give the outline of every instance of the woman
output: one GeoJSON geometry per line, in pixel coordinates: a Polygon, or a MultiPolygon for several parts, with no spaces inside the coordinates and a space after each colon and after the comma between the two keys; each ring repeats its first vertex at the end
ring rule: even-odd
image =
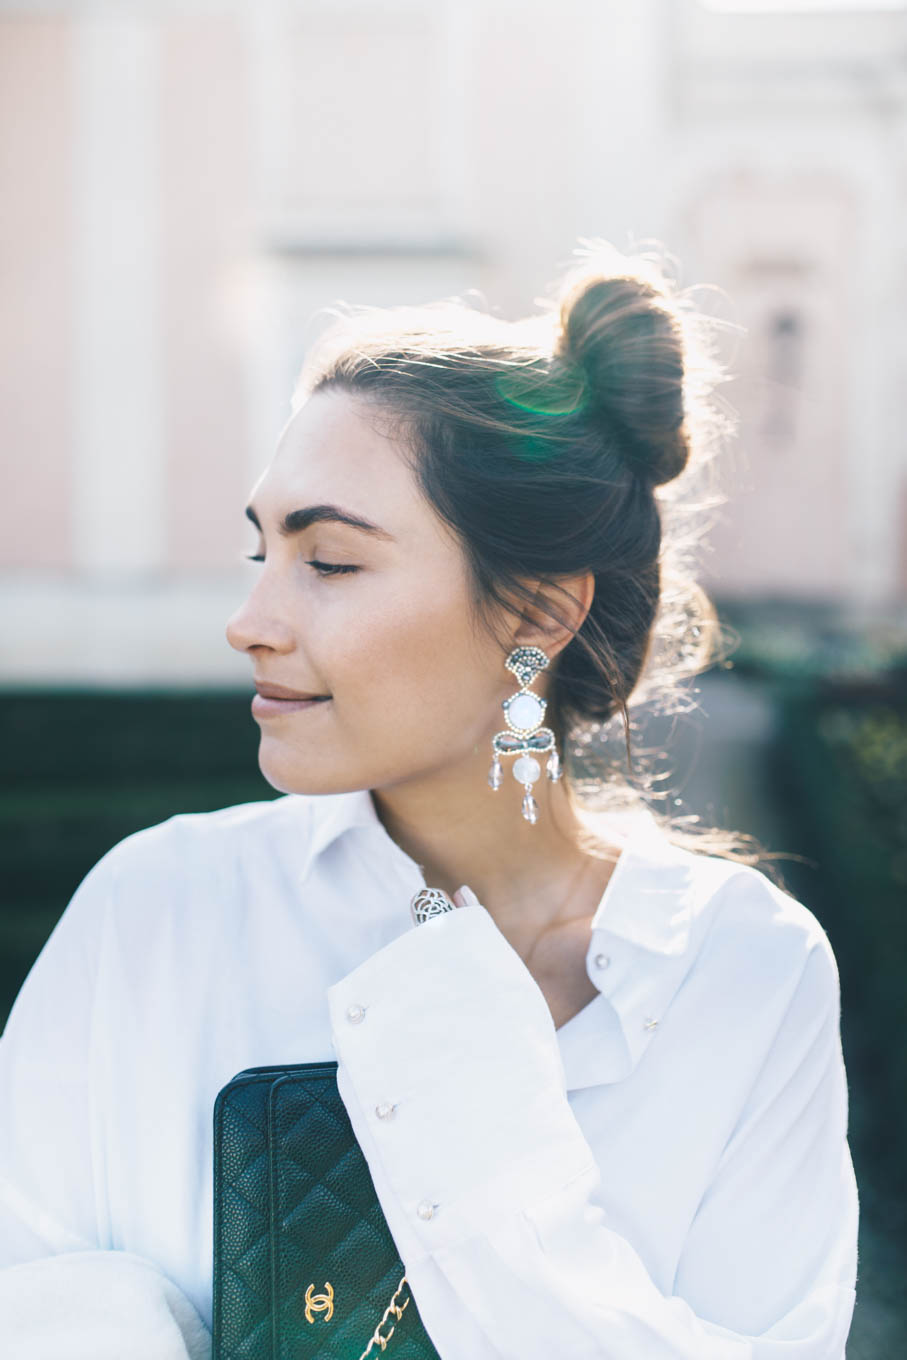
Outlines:
{"type": "MultiPolygon", "coordinates": [[[[217,1092],[244,1067],[337,1058],[339,1086],[427,1331],[443,1360],[500,1356],[674,1360],[841,1360],[854,1304],[858,1201],[849,1149],[836,961],[818,920],[759,869],[740,839],[683,832],[608,766],[603,727],[621,714],[630,759],[628,700],[666,694],[714,656],[715,614],[681,569],[691,542],[684,501],[672,493],[706,466],[730,420],[711,394],[721,375],[704,324],[649,258],[626,259],[599,242],[584,250],[541,315],[512,324],[459,304],[359,313],[328,332],[308,356],[291,418],[245,512],[257,530],[255,582],[226,627],[229,643],[252,662],[262,772],[284,798],[167,820],[117,844],[84,879],[23,986],[3,1038],[0,1186],[8,1299],[26,1297],[33,1278],[48,1296],[73,1260],[135,1266],[134,1293],[162,1329],[148,1359],[202,1353],[211,1315],[211,1108],[217,1092]],[[427,888],[446,912],[415,926],[427,888]]],[[[42,1324],[26,1303],[19,1308],[20,1355],[42,1324]]],[[[87,1328],[102,1301],[81,1289],[87,1328]]]]}

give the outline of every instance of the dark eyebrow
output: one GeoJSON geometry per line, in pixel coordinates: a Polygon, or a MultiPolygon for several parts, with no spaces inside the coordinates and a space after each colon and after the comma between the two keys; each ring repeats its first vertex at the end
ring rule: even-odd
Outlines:
{"type": "MultiPolygon", "coordinates": [[[[395,541],[394,536],[376,524],[370,521],[345,510],[338,506],[329,504],[320,504],[290,511],[278,526],[278,530],[281,535],[287,537],[301,532],[312,524],[320,522],[331,522],[343,524],[389,541],[395,541]]],[[[257,514],[250,504],[245,509],[246,516],[261,533],[261,527],[257,514]]]]}

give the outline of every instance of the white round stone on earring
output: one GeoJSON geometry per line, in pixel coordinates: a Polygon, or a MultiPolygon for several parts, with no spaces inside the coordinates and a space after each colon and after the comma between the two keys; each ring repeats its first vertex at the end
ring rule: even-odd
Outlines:
{"type": "Polygon", "coordinates": [[[523,755],[518,758],[514,764],[512,772],[515,779],[527,786],[538,780],[541,774],[541,768],[537,760],[530,756],[523,755]]]}
{"type": "Polygon", "coordinates": [[[544,705],[539,697],[528,692],[520,692],[508,702],[506,711],[508,723],[515,729],[521,732],[529,732],[535,729],[541,722],[544,716],[544,705]]]}

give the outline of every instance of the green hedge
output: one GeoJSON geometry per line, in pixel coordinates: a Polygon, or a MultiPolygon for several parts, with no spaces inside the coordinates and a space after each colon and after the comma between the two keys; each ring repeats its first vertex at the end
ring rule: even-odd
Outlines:
{"type": "Polygon", "coordinates": [[[883,675],[872,682],[820,682],[813,691],[787,692],[781,703],[775,760],[776,778],[797,833],[797,844],[816,861],[821,885],[824,923],[835,940],[844,1004],[844,1031],[851,1091],[851,1134],[865,1164],[874,1165],[872,1188],[885,1186],[871,1207],[874,1216],[896,1228],[904,1228],[907,1180],[902,1151],[907,1144],[907,1046],[903,1043],[907,1014],[907,694],[896,678],[883,675]]]}
{"type": "Polygon", "coordinates": [[[0,733],[5,757],[0,775],[0,853],[4,867],[4,888],[0,910],[0,1025],[5,1023],[9,1008],[31,964],[82,878],[104,853],[125,836],[181,812],[202,811],[278,796],[259,771],[257,760],[259,729],[250,712],[250,695],[228,693],[6,691],[0,715],[0,733]]]}

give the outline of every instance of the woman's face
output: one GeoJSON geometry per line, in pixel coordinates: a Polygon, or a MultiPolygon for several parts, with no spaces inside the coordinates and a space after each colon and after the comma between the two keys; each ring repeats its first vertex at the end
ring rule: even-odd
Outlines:
{"type": "Polygon", "coordinates": [[[420,493],[413,474],[393,442],[373,428],[374,408],[345,392],[327,389],[310,398],[293,416],[282,435],[274,458],[254,488],[249,501],[258,523],[254,582],[246,601],[227,622],[229,645],[250,655],[255,682],[327,698],[300,708],[285,703],[254,714],[261,728],[260,767],[271,785],[284,792],[325,793],[390,786],[464,764],[490,763],[490,736],[504,725],[500,703],[515,687],[499,646],[473,622],[468,603],[466,560],[456,538],[420,493]],[[293,533],[281,531],[287,515],[305,525],[293,533]],[[338,521],[340,512],[372,526],[371,530],[338,521]]]}

